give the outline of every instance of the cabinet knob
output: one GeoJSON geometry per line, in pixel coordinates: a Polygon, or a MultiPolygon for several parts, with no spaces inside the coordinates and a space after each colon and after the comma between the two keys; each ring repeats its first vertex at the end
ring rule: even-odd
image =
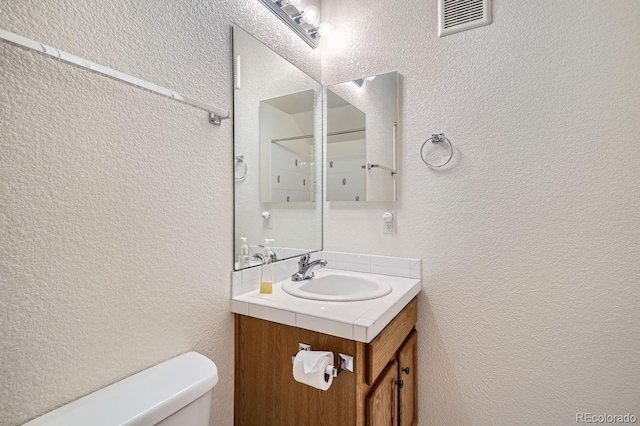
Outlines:
{"type": "Polygon", "coordinates": [[[400,381],[396,381],[395,384],[398,385],[399,388],[402,389],[404,385],[403,380],[398,380],[400,381]]]}
{"type": "Polygon", "coordinates": [[[408,367],[406,367],[402,369],[403,372],[408,375],[410,372],[410,368],[408,367]]]}

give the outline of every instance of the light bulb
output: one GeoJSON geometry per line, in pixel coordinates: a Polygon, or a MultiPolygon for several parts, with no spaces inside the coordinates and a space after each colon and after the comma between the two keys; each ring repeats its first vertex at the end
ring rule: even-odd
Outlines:
{"type": "Polygon", "coordinates": [[[304,9],[303,18],[304,22],[308,23],[309,24],[314,25],[318,22],[319,18],[319,10],[317,7],[313,6],[309,6],[304,9]]]}
{"type": "Polygon", "coordinates": [[[275,3],[282,8],[292,5],[293,6],[300,4],[301,0],[273,0],[274,2],[275,3]]]}
{"type": "Polygon", "coordinates": [[[331,33],[332,27],[332,26],[330,22],[322,22],[318,27],[318,31],[320,36],[326,36],[331,33]]]}
{"type": "Polygon", "coordinates": [[[370,81],[374,80],[376,78],[375,74],[374,76],[366,77],[365,80],[370,81]]]}

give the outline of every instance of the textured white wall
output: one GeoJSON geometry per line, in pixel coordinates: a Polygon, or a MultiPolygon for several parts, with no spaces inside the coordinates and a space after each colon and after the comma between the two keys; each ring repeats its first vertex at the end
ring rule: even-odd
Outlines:
{"type": "Polygon", "coordinates": [[[395,69],[402,74],[401,148],[398,204],[342,207],[330,202],[325,213],[325,249],[423,258],[423,291],[420,297],[420,425],[447,425],[575,424],[576,411],[640,413],[640,223],[640,172],[637,165],[640,154],[640,2],[633,0],[608,1],[580,0],[493,1],[493,25],[443,38],[437,38],[436,0],[408,0],[399,7],[363,0],[323,0],[323,15],[335,26],[323,49],[323,83],[330,84],[395,69]],[[445,132],[457,147],[453,166],[439,172],[428,169],[420,160],[419,147],[434,132],[445,132]],[[398,209],[398,235],[382,235],[381,217],[385,207],[398,209]]]}
{"type": "MultiPolygon", "coordinates": [[[[640,412],[640,277],[637,212],[640,207],[638,157],[640,65],[640,5],[636,0],[495,2],[493,25],[442,39],[436,38],[436,1],[407,1],[401,9],[362,0],[325,0],[323,16],[334,24],[334,34],[325,40],[323,80],[329,84],[396,68],[403,74],[399,203],[329,208],[326,214],[325,249],[422,257],[425,277],[420,312],[421,424],[572,424],[575,411],[640,412]],[[435,131],[446,132],[457,146],[455,166],[437,174],[424,167],[417,154],[422,140],[435,131]],[[392,205],[399,210],[399,234],[381,235],[381,213],[392,205]]],[[[14,425],[182,352],[197,349],[214,359],[222,371],[212,414],[219,423],[230,424],[232,413],[232,328],[228,305],[228,274],[231,264],[231,130],[228,122],[218,129],[203,123],[201,112],[10,47],[1,47],[2,241],[0,425],[14,425]]],[[[232,105],[230,22],[237,21],[316,79],[320,77],[318,51],[312,51],[257,2],[24,2],[0,0],[1,27],[224,107],[232,105]]]]}
{"type": "MultiPolygon", "coordinates": [[[[204,112],[2,43],[0,54],[0,167],[2,171],[0,199],[0,271],[0,425],[19,424],[138,371],[189,350],[198,350],[213,359],[220,369],[220,381],[214,393],[213,418],[216,424],[233,424],[233,328],[229,305],[229,274],[232,264],[232,127],[228,120],[221,127],[209,126],[204,112]]],[[[114,2],[92,1],[34,2],[0,0],[0,27],[225,108],[232,106],[231,25],[235,20],[316,79],[320,77],[320,52],[309,48],[259,2],[185,1],[114,2]]]]}

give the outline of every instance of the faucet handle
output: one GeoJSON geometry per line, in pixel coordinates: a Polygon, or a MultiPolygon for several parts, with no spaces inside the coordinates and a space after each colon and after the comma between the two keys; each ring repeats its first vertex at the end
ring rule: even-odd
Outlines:
{"type": "Polygon", "coordinates": [[[304,266],[305,266],[309,263],[310,259],[310,254],[308,253],[303,255],[302,255],[298,263],[301,267],[304,266]]]}

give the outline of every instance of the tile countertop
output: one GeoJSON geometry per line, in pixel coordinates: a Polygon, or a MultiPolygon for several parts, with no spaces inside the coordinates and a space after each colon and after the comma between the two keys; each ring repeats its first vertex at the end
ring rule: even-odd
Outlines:
{"type": "Polygon", "coordinates": [[[412,299],[419,293],[421,286],[419,279],[372,274],[341,270],[334,270],[342,274],[360,276],[374,275],[375,277],[385,281],[393,288],[388,295],[375,299],[351,302],[332,302],[312,300],[295,297],[282,290],[282,282],[273,284],[273,294],[261,294],[258,289],[233,297],[231,301],[231,312],[314,331],[347,339],[367,343],[371,342],[412,299]]]}

